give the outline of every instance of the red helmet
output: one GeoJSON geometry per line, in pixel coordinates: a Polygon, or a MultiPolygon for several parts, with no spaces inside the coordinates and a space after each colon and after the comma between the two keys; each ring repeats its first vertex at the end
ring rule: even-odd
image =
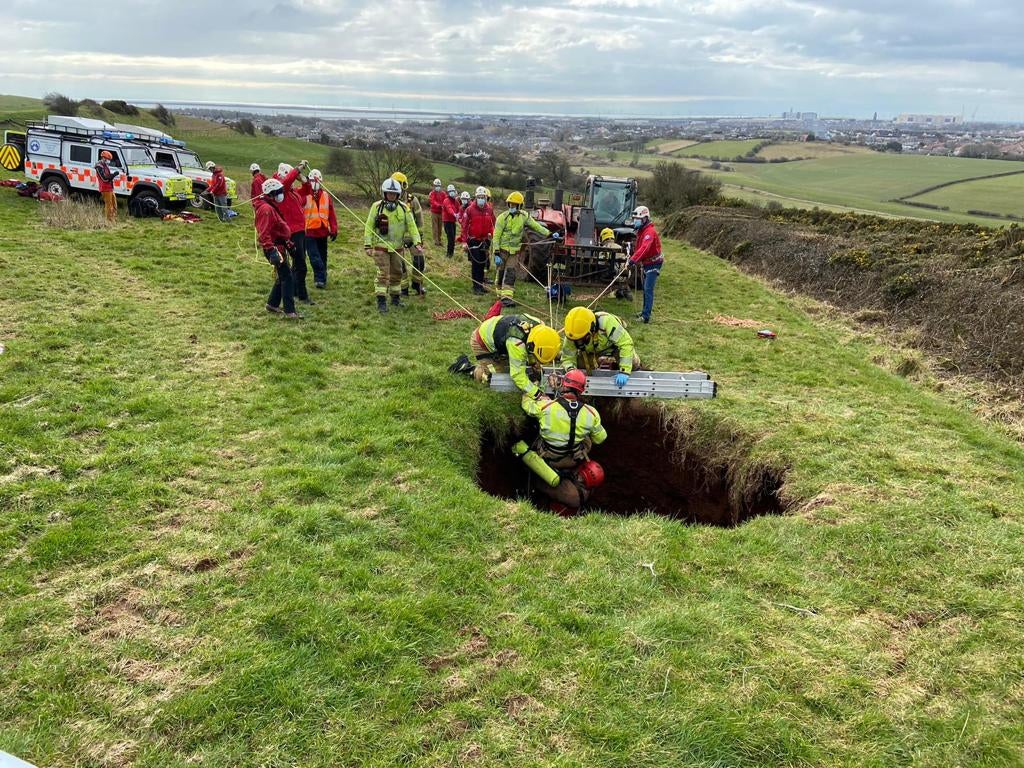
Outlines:
{"type": "Polygon", "coordinates": [[[111,152],[107,150],[100,151],[100,158],[110,160],[114,158],[111,152]]]}
{"type": "Polygon", "coordinates": [[[578,369],[572,369],[564,374],[561,384],[563,390],[574,392],[579,395],[582,395],[586,387],[587,379],[586,373],[582,370],[578,369]]]}
{"type": "Polygon", "coordinates": [[[589,491],[601,486],[605,479],[605,474],[602,466],[594,460],[588,460],[580,465],[577,471],[577,477],[589,491]]]}

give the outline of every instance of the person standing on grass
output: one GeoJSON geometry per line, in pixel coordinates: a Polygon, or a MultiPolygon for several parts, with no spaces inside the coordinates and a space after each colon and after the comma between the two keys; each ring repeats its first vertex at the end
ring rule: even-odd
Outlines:
{"type": "Polygon", "coordinates": [[[428,199],[430,207],[432,224],[432,233],[435,246],[441,246],[441,239],[443,207],[446,195],[442,188],[442,181],[438,178],[434,178],[432,185],[432,190],[429,195],[428,199]]]}
{"type": "Polygon", "coordinates": [[[442,222],[446,239],[446,256],[451,259],[454,255],[456,236],[456,226],[461,209],[457,189],[452,183],[447,186],[447,193],[442,205],[442,222]]]}
{"type": "Polygon", "coordinates": [[[262,195],[262,186],[267,177],[262,173],[261,168],[257,163],[250,164],[250,170],[252,177],[250,199],[255,199],[262,195]]]}
{"type": "MultiPolygon", "coordinates": [[[[515,307],[514,292],[521,252],[526,241],[526,228],[544,237],[552,236],[548,230],[523,209],[525,201],[522,193],[514,191],[507,198],[508,209],[497,217],[494,232],[495,265],[499,270],[500,279],[496,278],[497,295],[505,307],[515,307]]],[[[556,232],[555,239],[560,236],[556,232]]]]}
{"type": "Polygon", "coordinates": [[[99,157],[99,161],[95,167],[95,171],[97,175],[99,191],[104,202],[105,216],[108,221],[115,221],[117,217],[117,204],[113,186],[116,179],[122,172],[118,169],[110,166],[110,161],[114,158],[109,150],[101,150],[99,157]]]}
{"type": "Polygon", "coordinates": [[[212,176],[208,190],[214,202],[219,220],[224,223],[229,220],[229,213],[226,179],[223,168],[208,162],[212,176]]]}
{"type": "Polygon", "coordinates": [[[288,251],[293,248],[290,229],[280,212],[280,208],[285,204],[286,196],[282,183],[274,178],[265,181],[258,196],[253,201],[255,227],[258,241],[266,259],[275,268],[275,282],[266,303],[267,312],[278,314],[284,313],[286,319],[302,319],[295,309],[293,276],[288,261],[288,251]]]}
{"type": "Polygon", "coordinates": [[[327,281],[328,240],[334,242],[337,237],[338,228],[334,205],[331,197],[322,185],[322,173],[315,168],[309,175],[309,191],[306,198],[304,210],[306,227],[305,232],[305,240],[310,262],[314,271],[314,286],[319,289],[325,289],[327,281]]]}
{"type": "Polygon", "coordinates": [[[402,262],[401,251],[406,248],[411,248],[416,256],[423,256],[420,234],[411,211],[401,200],[402,190],[401,184],[393,178],[387,178],[381,185],[382,198],[370,207],[364,227],[364,245],[367,256],[372,258],[377,268],[375,284],[375,292],[378,311],[383,314],[388,312],[387,298],[390,293],[391,306],[398,307],[404,306],[401,301],[402,262]]]}
{"type": "Polygon", "coordinates": [[[485,273],[491,242],[493,238],[495,219],[492,207],[487,203],[487,193],[484,187],[477,187],[475,199],[465,211],[460,238],[467,253],[471,266],[472,293],[479,295],[486,293],[484,286],[485,273]]]}
{"type": "Polygon", "coordinates": [[[300,173],[308,168],[308,162],[302,161],[295,169],[287,163],[281,163],[274,177],[281,183],[284,190],[285,199],[278,209],[290,229],[292,246],[293,266],[296,300],[309,305],[315,304],[309,296],[306,284],[307,267],[306,260],[304,203],[309,190],[308,182],[300,177],[300,173]],[[300,182],[297,191],[294,187],[296,180],[300,182]]]}
{"type": "Polygon", "coordinates": [[[664,262],[660,238],[650,218],[650,210],[645,206],[638,206],[633,212],[633,227],[637,234],[636,247],[629,260],[631,265],[637,266],[643,271],[643,311],[637,314],[636,318],[645,324],[650,322],[653,309],[655,286],[664,262]]]}

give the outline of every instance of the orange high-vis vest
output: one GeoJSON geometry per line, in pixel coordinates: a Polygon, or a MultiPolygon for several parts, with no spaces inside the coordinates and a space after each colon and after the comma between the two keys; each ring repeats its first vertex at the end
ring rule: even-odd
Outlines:
{"type": "Polygon", "coordinates": [[[322,202],[318,203],[316,194],[312,193],[307,196],[304,209],[306,228],[307,231],[313,231],[319,229],[330,229],[330,200],[329,195],[321,191],[319,197],[322,202]]]}

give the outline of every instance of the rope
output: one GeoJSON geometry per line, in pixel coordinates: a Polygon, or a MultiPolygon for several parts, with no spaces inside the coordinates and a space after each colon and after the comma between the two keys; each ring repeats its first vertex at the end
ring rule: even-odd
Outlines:
{"type": "Polygon", "coordinates": [[[624,273],[625,273],[629,266],[629,262],[627,261],[619,272],[615,276],[612,280],[587,306],[588,310],[590,308],[608,292],[624,273]]]}
{"type": "MultiPolygon", "coordinates": [[[[448,293],[424,273],[416,268],[401,252],[397,250],[377,232],[372,232],[373,236],[389,251],[395,254],[407,265],[414,275],[418,274],[422,280],[428,283],[455,305],[469,314],[477,323],[483,322],[478,316],[448,293]]],[[[322,185],[324,190],[359,224],[364,223],[361,217],[357,214],[325,185],[322,185]]]]}

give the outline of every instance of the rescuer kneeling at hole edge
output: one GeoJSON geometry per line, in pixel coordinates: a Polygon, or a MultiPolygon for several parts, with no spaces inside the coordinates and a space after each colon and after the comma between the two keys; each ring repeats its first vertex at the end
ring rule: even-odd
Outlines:
{"type": "Polygon", "coordinates": [[[536,399],[524,394],[521,405],[526,414],[538,421],[540,433],[532,451],[520,440],[512,450],[535,473],[541,478],[540,491],[552,499],[552,509],[565,517],[573,515],[585,504],[594,489],[602,484],[604,477],[603,467],[589,458],[590,448],[606,441],[607,433],[595,408],[581,402],[587,379],[583,370],[575,369],[564,374],[556,386],[554,399],[543,397],[536,399]]]}

